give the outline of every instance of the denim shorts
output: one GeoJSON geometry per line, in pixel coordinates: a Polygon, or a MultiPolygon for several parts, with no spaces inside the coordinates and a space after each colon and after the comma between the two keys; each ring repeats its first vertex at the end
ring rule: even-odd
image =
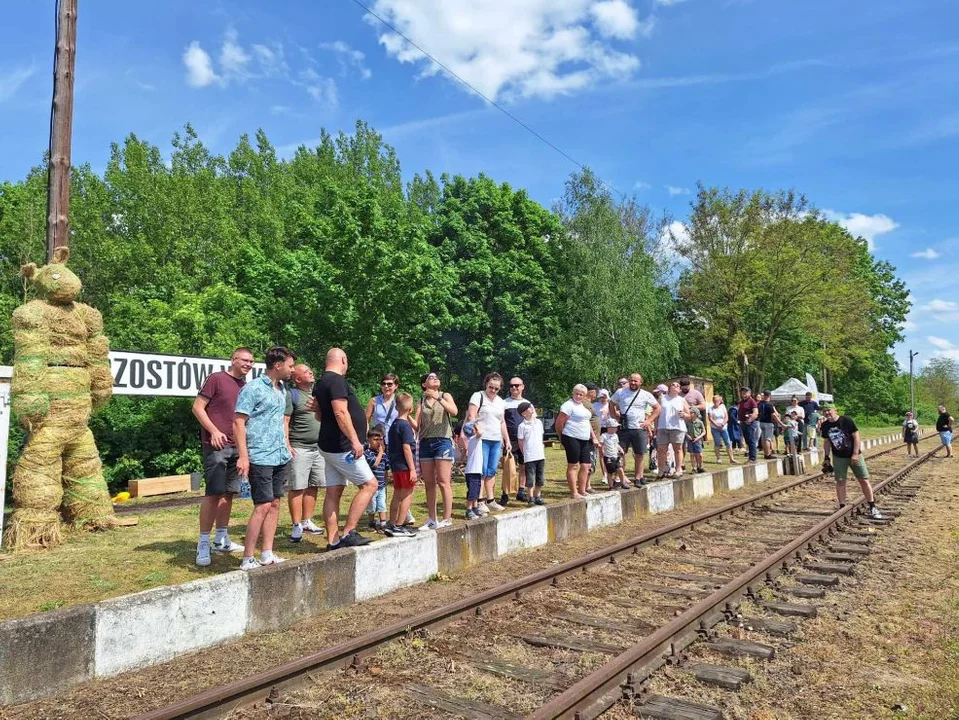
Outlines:
{"type": "Polygon", "coordinates": [[[952,442],[952,431],[940,431],[939,434],[942,446],[950,446],[952,442]]]}
{"type": "Polygon", "coordinates": [[[453,461],[453,447],[451,438],[441,437],[436,438],[424,438],[419,441],[419,458],[420,462],[432,462],[438,460],[453,461]]]}
{"type": "Polygon", "coordinates": [[[386,500],[386,487],[378,488],[378,489],[371,499],[366,511],[368,514],[379,513],[384,513],[387,511],[386,500]]]}
{"type": "Polygon", "coordinates": [[[703,445],[702,441],[691,441],[691,440],[687,442],[688,450],[689,454],[702,454],[703,449],[703,445]]]}

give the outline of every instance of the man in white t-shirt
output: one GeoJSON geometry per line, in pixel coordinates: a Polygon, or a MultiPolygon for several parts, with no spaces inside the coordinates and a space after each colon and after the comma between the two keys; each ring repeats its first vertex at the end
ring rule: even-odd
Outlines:
{"type": "Polygon", "coordinates": [[[646,483],[643,476],[644,458],[649,448],[650,428],[654,427],[661,407],[652,394],[642,388],[643,377],[638,373],[632,373],[629,378],[627,386],[617,390],[610,400],[610,415],[620,423],[619,433],[620,441],[625,453],[632,449],[634,456],[634,482],[641,485],[646,483]]]}

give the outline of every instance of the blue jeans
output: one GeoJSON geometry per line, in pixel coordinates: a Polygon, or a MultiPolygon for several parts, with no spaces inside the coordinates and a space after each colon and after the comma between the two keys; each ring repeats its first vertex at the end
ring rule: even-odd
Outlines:
{"type": "Polygon", "coordinates": [[[759,437],[760,427],[757,420],[751,423],[742,425],[743,436],[748,449],[748,457],[749,461],[756,461],[757,457],[757,446],[759,437]]]}
{"type": "Polygon", "coordinates": [[[724,445],[728,448],[730,447],[730,440],[727,427],[721,428],[711,427],[711,432],[715,448],[718,450],[724,445]]]}
{"type": "Polygon", "coordinates": [[[502,451],[502,440],[493,441],[493,440],[482,439],[483,467],[483,477],[487,478],[491,478],[496,476],[502,451]]]}

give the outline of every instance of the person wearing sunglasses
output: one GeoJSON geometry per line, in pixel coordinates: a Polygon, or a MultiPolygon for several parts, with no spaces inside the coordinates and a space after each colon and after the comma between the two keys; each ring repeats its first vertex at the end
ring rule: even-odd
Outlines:
{"type": "Polygon", "coordinates": [[[824,473],[832,472],[835,479],[838,503],[841,509],[846,503],[846,480],[850,469],[859,483],[864,496],[868,503],[870,518],[879,519],[883,517],[876,505],[867,467],[864,458],[861,454],[861,440],[858,428],[852,419],[839,413],[832,403],[822,403],[821,408],[824,418],[820,430],[823,440],[824,459],[822,469],[824,473]]]}
{"type": "Polygon", "coordinates": [[[393,373],[388,373],[380,380],[380,393],[369,400],[365,413],[368,426],[372,427],[383,426],[384,437],[388,435],[390,426],[397,416],[395,400],[395,395],[399,388],[399,378],[393,373]]]}
{"type": "Polygon", "coordinates": [[[512,447],[505,421],[505,402],[499,394],[503,384],[503,378],[499,373],[493,372],[486,375],[483,381],[483,390],[476,392],[470,397],[466,423],[477,421],[481,426],[483,463],[481,501],[479,505],[481,514],[484,506],[490,511],[501,511],[510,499],[504,492],[498,504],[495,499],[495,478],[502,452],[512,453],[512,447]]]}
{"type": "MultiPolygon", "coordinates": [[[[512,377],[509,382],[509,395],[504,401],[505,410],[504,415],[508,436],[512,445],[519,478],[525,478],[524,457],[517,437],[519,426],[525,421],[518,409],[521,404],[529,402],[524,396],[525,384],[521,377],[512,377]]],[[[525,489],[521,483],[516,494],[517,501],[525,502],[529,500],[525,489]]]]}

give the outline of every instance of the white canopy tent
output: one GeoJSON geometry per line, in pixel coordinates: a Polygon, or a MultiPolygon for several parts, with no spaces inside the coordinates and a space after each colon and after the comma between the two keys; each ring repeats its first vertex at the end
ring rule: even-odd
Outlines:
{"type": "Polygon", "coordinates": [[[814,379],[810,374],[806,375],[807,380],[806,384],[795,378],[790,378],[785,382],[771,392],[771,398],[774,403],[788,403],[794,395],[803,400],[807,392],[811,392],[814,400],[819,401],[830,401],[834,398],[831,394],[819,392],[814,379]]]}

